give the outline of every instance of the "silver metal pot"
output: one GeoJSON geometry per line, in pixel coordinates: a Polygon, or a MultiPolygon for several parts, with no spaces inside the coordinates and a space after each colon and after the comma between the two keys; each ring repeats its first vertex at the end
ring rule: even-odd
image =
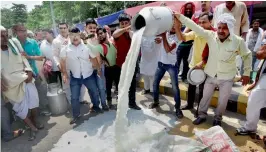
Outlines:
{"type": "Polygon", "coordinates": [[[58,115],[66,113],[68,109],[68,103],[65,94],[60,86],[60,84],[56,83],[50,83],[52,84],[48,84],[48,88],[47,95],[49,108],[52,114],[54,115],[58,115]]]}

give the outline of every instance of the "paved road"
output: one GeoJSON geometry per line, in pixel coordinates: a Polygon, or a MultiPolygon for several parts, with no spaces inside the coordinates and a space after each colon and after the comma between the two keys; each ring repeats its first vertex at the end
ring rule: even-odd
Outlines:
{"type": "MultiPolygon", "coordinates": [[[[45,125],[45,129],[40,131],[37,135],[37,139],[34,141],[28,141],[28,131],[22,136],[14,140],[7,143],[1,141],[1,151],[4,152],[46,152],[53,148],[53,146],[59,139],[64,133],[76,126],[77,125],[69,125],[69,121],[71,116],[68,112],[67,114],[60,116],[55,117],[53,116],[42,116],[41,119],[45,125]]],[[[245,116],[235,113],[230,112],[226,112],[226,116],[224,118],[224,123],[222,124],[226,131],[236,144],[243,152],[251,147],[256,147],[259,151],[263,151],[262,143],[255,143],[248,137],[236,137],[233,135],[235,128],[240,126],[239,124],[239,120],[244,120],[245,116]]],[[[196,127],[192,125],[193,115],[190,111],[184,112],[185,117],[176,127],[172,129],[171,134],[176,134],[188,137],[193,137],[193,130],[196,127]]],[[[161,101],[163,104],[160,112],[158,113],[173,113],[173,98],[166,96],[161,96],[161,101]]],[[[139,90],[137,94],[137,103],[142,104],[145,108],[152,102],[152,98],[150,95],[146,96],[141,96],[139,90]]],[[[91,117],[95,116],[88,114],[89,107],[86,105],[81,108],[81,112],[86,116],[82,118],[79,123],[82,123],[82,121],[87,120],[91,117]]],[[[259,132],[265,135],[266,133],[266,126],[265,121],[260,121],[259,132]]],[[[206,129],[210,127],[212,123],[212,118],[210,117],[206,124],[201,125],[196,128],[202,129],[206,129]]],[[[13,127],[23,126],[21,122],[16,122],[13,127]]],[[[211,115],[213,114],[213,110],[211,107],[208,113],[211,115]]],[[[85,99],[89,100],[87,93],[85,99]]],[[[186,102],[182,101],[182,106],[186,102]]]]}

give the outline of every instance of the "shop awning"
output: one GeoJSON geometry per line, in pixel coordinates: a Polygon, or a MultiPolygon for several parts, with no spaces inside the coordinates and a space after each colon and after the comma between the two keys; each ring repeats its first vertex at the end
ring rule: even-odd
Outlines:
{"type": "MultiPolygon", "coordinates": [[[[181,7],[187,2],[181,1],[159,1],[157,2],[149,3],[147,4],[134,7],[126,9],[125,12],[131,15],[132,16],[136,15],[141,9],[145,7],[149,7],[160,6],[161,3],[164,3],[170,8],[174,11],[175,11],[179,12],[181,7]]],[[[263,2],[257,1],[244,1],[244,3],[248,6],[254,4],[260,4],[263,2]]],[[[224,3],[224,1],[212,1],[211,6],[212,4],[212,8],[214,8],[218,5],[222,3],[224,3]]],[[[201,8],[201,2],[199,1],[198,1],[194,2],[197,11],[198,10],[201,8]]]]}
{"type": "Polygon", "coordinates": [[[113,24],[117,22],[119,21],[117,21],[120,14],[124,12],[124,10],[122,10],[121,11],[105,16],[101,17],[97,19],[97,23],[101,26],[113,24]]]}

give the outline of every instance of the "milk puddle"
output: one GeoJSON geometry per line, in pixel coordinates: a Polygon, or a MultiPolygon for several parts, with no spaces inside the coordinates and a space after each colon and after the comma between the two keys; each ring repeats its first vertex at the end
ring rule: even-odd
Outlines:
{"type": "Polygon", "coordinates": [[[176,124],[170,124],[171,120],[175,120],[174,116],[156,115],[150,110],[142,107],[142,111],[128,110],[128,92],[133,77],[137,59],[140,49],[141,40],[145,27],[143,28],[135,32],[132,38],[131,46],[125,62],[122,67],[119,86],[118,104],[115,118],[115,111],[106,112],[103,114],[90,119],[82,124],[78,127],[64,134],[51,152],[63,152],[67,151],[80,152],[172,152],[176,151],[181,152],[197,152],[207,147],[196,141],[188,138],[167,134],[168,128],[172,127],[176,124]]]}

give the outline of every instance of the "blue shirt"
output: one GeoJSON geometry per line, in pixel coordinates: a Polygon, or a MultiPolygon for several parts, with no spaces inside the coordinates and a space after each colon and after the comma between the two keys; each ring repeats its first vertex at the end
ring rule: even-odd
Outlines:
{"type": "MultiPolygon", "coordinates": [[[[22,46],[25,52],[28,56],[41,56],[41,52],[39,47],[37,41],[33,39],[27,38],[24,44],[22,44],[22,46]]],[[[31,59],[28,59],[28,61],[32,69],[35,76],[37,76],[39,72],[36,64],[36,61],[31,59]]]]}

